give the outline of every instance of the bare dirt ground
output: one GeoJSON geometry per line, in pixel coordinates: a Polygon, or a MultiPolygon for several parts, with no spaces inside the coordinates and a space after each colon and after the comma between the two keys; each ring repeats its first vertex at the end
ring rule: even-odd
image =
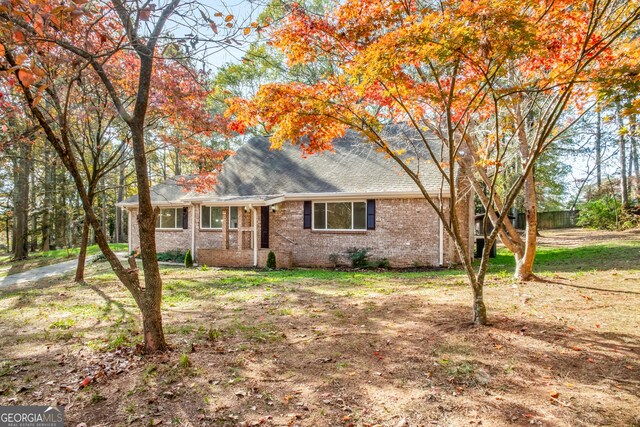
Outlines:
{"type": "Polygon", "coordinates": [[[142,356],[134,349],[141,339],[139,318],[133,303],[105,265],[93,265],[88,285],[75,285],[64,279],[0,291],[0,405],[65,404],[67,425],[110,426],[177,425],[196,426],[640,426],[640,240],[635,233],[601,233],[573,230],[543,233],[539,272],[550,282],[517,284],[499,266],[510,259],[499,255],[485,296],[493,326],[478,328],[470,326],[470,292],[461,272],[344,272],[301,270],[270,272],[246,270],[201,271],[165,268],[164,326],[174,350],[164,355],[142,356]]]}

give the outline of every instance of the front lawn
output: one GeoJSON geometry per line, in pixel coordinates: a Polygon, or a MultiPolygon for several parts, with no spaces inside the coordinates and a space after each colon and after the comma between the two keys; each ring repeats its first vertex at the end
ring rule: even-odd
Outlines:
{"type": "Polygon", "coordinates": [[[0,404],[65,404],[68,425],[146,426],[151,425],[228,426],[534,426],[638,426],[640,422],[640,268],[638,235],[618,234],[611,239],[581,241],[567,246],[569,238],[543,239],[538,271],[549,282],[517,284],[510,279],[509,257],[501,253],[494,262],[486,296],[492,327],[470,327],[470,293],[463,275],[458,271],[400,272],[305,270],[273,271],[164,268],[164,327],[174,351],[164,355],[141,356],[134,349],[141,341],[139,315],[132,300],[104,263],[89,266],[87,286],[60,279],[22,289],[0,290],[0,404]]]}

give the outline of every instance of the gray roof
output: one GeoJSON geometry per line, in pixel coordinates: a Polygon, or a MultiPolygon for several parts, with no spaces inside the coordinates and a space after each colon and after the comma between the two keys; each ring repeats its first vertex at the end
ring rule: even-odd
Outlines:
{"type": "MultiPolygon", "coordinates": [[[[152,186],[150,189],[151,199],[154,204],[166,204],[177,203],[189,195],[193,195],[193,192],[189,191],[181,182],[191,179],[194,176],[186,175],[169,178],[163,182],[152,186]]],[[[134,195],[124,200],[121,204],[131,204],[138,203],[138,196],[134,195]]]]}
{"type": "MultiPolygon", "coordinates": [[[[152,188],[152,201],[159,204],[184,200],[226,200],[239,202],[245,199],[264,200],[280,195],[319,193],[408,193],[420,191],[417,186],[395,161],[376,149],[372,143],[364,143],[355,132],[348,132],[346,136],[334,141],[334,150],[305,156],[299,146],[284,144],[281,150],[271,150],[268,137],[253,137],[225,162],[214,189],[205,193],[186,192],[175,177],[152,188]]],[[[420,175],[421,181],[428,191],[436,193],[447,190],[447,186],[442,184],[441,175],[432,161],[424,145],[414,132],[385,129],[386,140],[393,149],[406,149],[402,157],[408,160],[407,165],[420,175]]],[[[430,147],[439,153],[442,146],[431,140],[430,147]]],[[[137,202],[137,195],[126,200],[124,204],[137,202]]]]}

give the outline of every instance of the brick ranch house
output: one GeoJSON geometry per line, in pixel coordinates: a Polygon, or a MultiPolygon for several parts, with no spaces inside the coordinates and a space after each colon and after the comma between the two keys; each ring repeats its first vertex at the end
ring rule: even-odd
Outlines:
{"type": "MultiPolygon", "coordinates": [[[[176,177],[151,187],[152,201],[160,210],[157,226],[156,240],[158,252],[190,249],[196,262],[201,265],[228,267],[264,267],[269,250],[275,252],[278,267],[331,267],[338,258],[340,264],[349,264],[346,252],[349,248],[368,248],[372,259],[385,257],[392,267],[447,266],[458,263],[455,248],[432,207],[426,201],[415,184],[397,164],[369,144],[363,144],[353,133],[334,142],[335,151],[304,156],[299,147],[287,144],[280,150],[270,150],[268,138],[253,138],[226,160],[215,187],[207,193],[187,192],[176,177]]],[[[408,164],[413,168],[420,167],[421,179],[430,193],[447,203],[448,187],[442,184],[438,170],[431,162],[420,161],[408,164]]],[[[474,214],[471,193],[467,190],[456,206],[464,235],[469,239],[468,250],[472,252],[474,214]]],[[[137,195],[117,205],[127,209],[129,217],[129,251],[137,249],[139,244],[137,221],[137,195]]]]}

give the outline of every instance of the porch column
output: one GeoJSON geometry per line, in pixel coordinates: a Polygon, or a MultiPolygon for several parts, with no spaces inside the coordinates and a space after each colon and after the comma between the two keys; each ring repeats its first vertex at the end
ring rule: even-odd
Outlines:
{"type": "Polygon", "coordinates": [[[257,225],[258,224],[257,217],[257,212],[256,208],[252,206],[251,208],[252,218],[252,228],[253,226],[252,232],[253,260],[253,266],[257,268],[258,262],[258,256],[257,225]]]}
{"type": "Polygon", "coordinates": [[[230,208],[226,207],[222,209],[222,249],[229,249],[229,209],[230,208]]]}
{"type": "Polygon", "coordinates": [[[245,215],[244,208],[245,207],[239,206],[238,209],[238,237],[237,235],[238,242],[237,246],[238,250],[242,250],[245,249],[244,240],[245,215]]]}
{"type": "Polygon", "coordinates": [[[198,224],[196,220],[196,213],[200,213],[200,205],[191,204],[188,209],[191,211],[191,250],[193,261],[197,262],[196,244],[197,246],[196,238],[197,234],[196,233],[196,228],[198,224]]]}

